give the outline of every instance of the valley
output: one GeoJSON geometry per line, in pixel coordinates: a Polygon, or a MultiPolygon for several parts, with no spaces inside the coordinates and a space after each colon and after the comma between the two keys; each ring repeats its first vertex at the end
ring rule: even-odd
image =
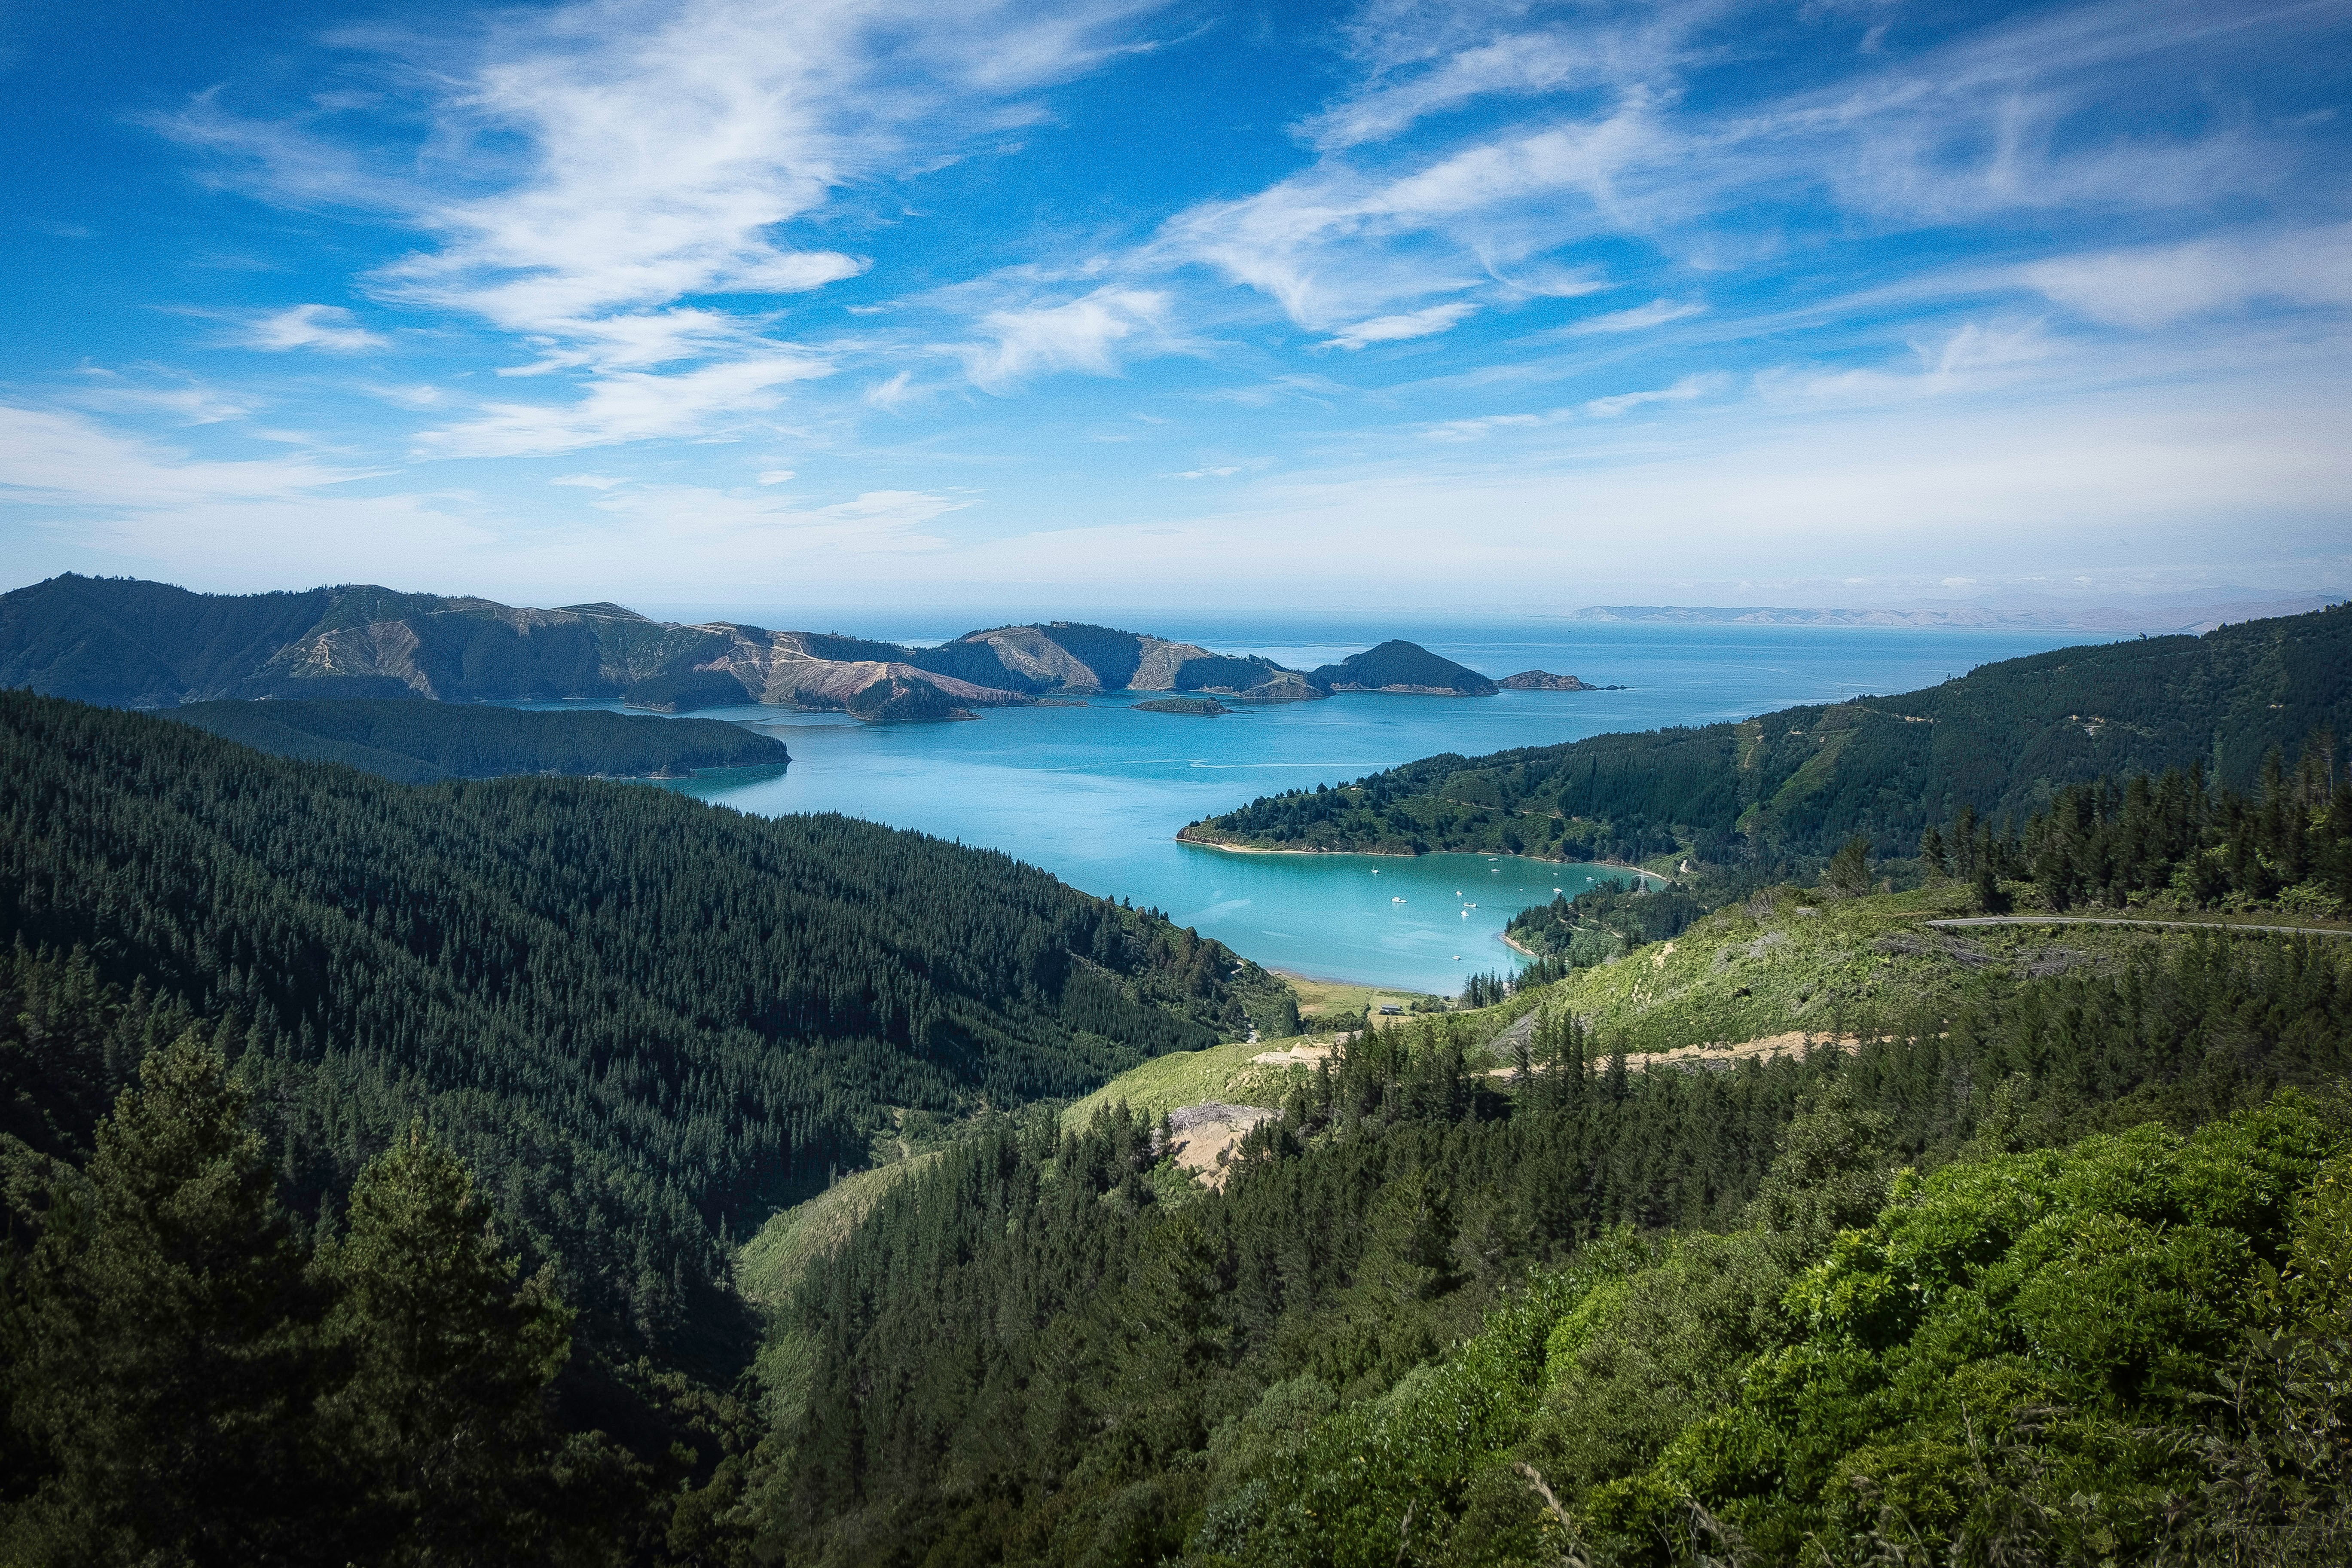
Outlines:
{"type": "Polygon", "coordinates": [[[2352,1551],[2352,0],[1672,3],[633,0],[194,5],[0,5],[8,284],[0,427],[0,1568],[2342,1568],[2352,1551]]]}
{"type": "MultiPolygon", "coordinates": [[[[506,1433],[454,1473],[479,1519],[513,1521],[562,1497],[565,1551],[646,1563],[1076,1563],[1645,1562],[1688,1523],[1770,1549],[1858,1529],[1941,1552],[2001,1530],[2061,1556],[2076,1531],[2147,1556],[2282,1529],[2322,1555],[2346,1507],[2327,1356],[2352,1231],[2335,1199],[2352,1145],[2352,783],[2328,734],[2352,678],[2325,616],[1993,664],[1934,689],[1939,710],[1873,730],[1879,699],[1474,757],[1455,750],[1265,798],[1236,816],[1281,826],[1334,794],[1364,799],[1319,821],[1381,833],[1443,801],[1459,835],[1515,802],[1574,799],[1645,874],[1475,847],[1247,854],[1156,838],[1210,879],[1202,907],[1098,896],[1006,855],[811,805],[932,813],[981,841],[1084,842],[1067,780],[1117,805],[1099,823],[1116,865],[1139,792],[1085,784],[1070,748],[1101,746],[1101,778],[1135,764],[1123,735],[1201,735],[1147,765],[1169,784],[1297,756],[1318,773],[1416,696],[1345,691],[1179,727],[1153,715],[1021,704],[957,729],[748,713],[722,735],[792,734],[792,764],[640,784],[564,777],[391,779],[389,757],[448,773],[588,721],[691,747],[711,721],[397,701],[250,702],[227,719],[375,755],[269,755],[186,722],[16,692],[0,695],[0,913],[16,941],[0,1020],[10,1221],[37,1248],[0,1275],[16,1304],[6,1392],[27,1484],[0,1493],[12,1530],[102,1506],[131,1539],[161,1505],[316,1542],[363,1533],[373,1476],[446,1429],[506,1433]],[[301,1443],[261,1460],[262,1497],[112,1490],[49,1415],[94,1386],[123,1453],[182,1419],[89,1369],[107,1355],[172,1365],[254,1331],[319,1400],[268,1418],[301,1443]],[[478,1237],[468,1268],[531,1271],[475,1342],[506,1371],[434,1387],[411,1427],[359,1437],[347,1412],[421,1373],[334,1350],[400,1300],[438,1322],[460,1299],[387,1295],[388,1267],[433,1224],[478,1237]],[[194,1199],[131,1202],[138,1184],[242,1194],[181,1246],[273,1305],[217,1322],[153,1237],[194,1199]],[[1375,932],[1360,973],[1275,971],[1265,908],[1283,886],[1311,930],[1375,932]],[[1913,730],[2000,722],[2021,743],[1970,773],[1913,730]],[[2292,1516],[2216,1488],[2252,1465],[2305,1467],[2292,1516]],[[2200,1413],[2224,1376],[2261,1391],[2251,1413],[2217,1427],[2200,1413]],[[172,1308],[194,1340],[131,1308],[123,1279],[172,1308]],[[2234,771],[2290,712],[2318,723],[2234,771]],[[268,1269],[306,1271],[313,1294],[268,1296],[268,1269]],[[1920,1500],[1893,1522],[1863,1483],[1920,1500]],[[1991,1460],[1958,1440],[1984,1421],[2000,1434],[1991,1460]]],[[[1561,696],[1512,689],[1467,710],[1506,724],[1561,696]]],[[[283,1397],[268,1377],[201,1395],[204,1409],[283,1397]]],[[[455,1500],[397,1515],[442,1529],[455,1500]]]]}

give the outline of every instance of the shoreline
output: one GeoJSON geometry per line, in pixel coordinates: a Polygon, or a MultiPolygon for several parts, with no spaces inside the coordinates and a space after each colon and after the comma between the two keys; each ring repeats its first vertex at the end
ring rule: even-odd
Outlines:
{"type": "Polygon", "coordinates": [[[1610,860],[1569,860],[1504,851],[1490,852],[1483,849],[1434,849],[1419,854],[1409,851],[1376,849],[1297,849],[1241,845],[1183,837],[1181,831],[1171,840],[1181,844],[1234,854],[1318,856],[1352,855],[1418,860],[1425,855],[1454,854],[1482,856],[1491,858],[1520,858],[1546,866],[1599,866],[1665,883],[1672,879],[1635,865],[1610,860]]]}
{"type": "Polygon", "coordinates": [[[1325,975],[1315,975],[1301,970],[1264,965],[1267,971],[1287,981],[1303,981],[1315,985],[1342,987],[1416,997],[1436,995],[1440,994],[1413,987],[1389,984],[1366,982],[1325,975]]]}
{"type": "Polygon", "coordinates": [[[1211,840],[1185,838],[1181,832],[1171,841],[1194,847],[1240,854],[1318,856],[1345,855],[1360,855],[1396,858],[1419,858],[1410,851],[1294,849],[1226,844],[1211,840]]]}

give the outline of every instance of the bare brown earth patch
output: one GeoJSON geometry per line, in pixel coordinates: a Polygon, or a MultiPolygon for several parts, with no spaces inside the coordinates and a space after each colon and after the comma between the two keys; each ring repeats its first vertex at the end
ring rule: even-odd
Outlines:
{"type": "Polygon", "coordinates": [[[1287,1048],[1259,1053],[1249,1059],[1255,1065],[1283,1066],[1311,1066],[1331,1058],[1335,1054],[1339,1042],[1297,1045],[1287,1048]]]}
{"type": "Polygon", "coordinates": [[[1222,1187],[1226,1174],[1225,1160],[1251,1129],[1264,1121],[1277,1118],[1280,1112],[1265,1108],[1212,1101],[1171,1111],[1167,1117],[1171,1136],[1170,1150],[1177,1164],[1213,1189],[1222,1187]]]}
{"type": "MultiPolygon", "coordinates": [[[[1780,1058],[1801,1057],[1821,1049],[1832,1048],[1851,1054],[1864,1043],[1864,1037],[1856,1035],[1832,1036],[1823,1032],[1792,1031],[1737,1044],[1710,1044],[1688,1046],[1658,1052],[1628,1053],[1626,1060],[1628,1071],[1644,1071],[1658,1067],[1713,1069],[1728,1067],[1748,1060],[1769,1062],[1780,1058]]],[[[1489,1069],[1489,1078],[1512,1076],[1517,1068],[1507,1067],[1489,1069]]],[[[1596,1071],[1605,1067],[1606,1058],[1594,1061],[1596,1071]]]]}

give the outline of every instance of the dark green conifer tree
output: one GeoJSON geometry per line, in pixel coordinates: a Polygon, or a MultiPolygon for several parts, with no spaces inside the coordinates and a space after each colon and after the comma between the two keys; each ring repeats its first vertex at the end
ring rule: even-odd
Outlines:
{"type": "Polygon", "coordinates": [[[246,1096],[215,1047],[193,1030],[142,1063],[139,1081],[98,1127],[87,1175],[54,1188],[41,1235],[15,1275],[10,1412],[14,1426],[46,1460],[47,1473],[5,1521],[12,1563],[264,1565],[319,1562],[334,1531],[316,1512],[327,1500],[303,1484],[317,1311],[299,1248],[274,1194],[274,1176],[244,1118],[246,1096]]]}
{"type": "Polygon", "coordinates": [[[1831,860],[1824,875],[1824,884],[1831,892],[1840,897],[1859,897],[1868,894],[1871,887],[1871,843],[1865,836],[1856,835],[1848,839],[1831,860]]]}
{"type": "Polygon", "coordinates": [[[417,1123],[362,1171],[352,1191],[347,1233],[320,1248],[314,1272],[336,1297],[323,1329],[338,1381],[319,1409],[379,1563],[491,1563],[537,1560],[552,1528],[539,1510],[550,1487],[550,1438],[541,1394],[570,1354],[572,1311],[555,1299],[551,1268],[517,1286],[518,1260],[505,1254],[466,1163],[417,1123]]]}

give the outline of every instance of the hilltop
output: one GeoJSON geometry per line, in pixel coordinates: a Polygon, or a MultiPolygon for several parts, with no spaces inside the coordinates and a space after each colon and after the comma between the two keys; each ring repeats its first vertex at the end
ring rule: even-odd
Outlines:
{"type": "Polygon", "coordinates": [[[1412,643],[1392,639],[1339,662],[1320,667],[1307,676],[1308,682],[1323,689],[1337,691],[1391,691],[1427,694],[1485,696],[1498,690],[1496,681],[1412,643]]]}

